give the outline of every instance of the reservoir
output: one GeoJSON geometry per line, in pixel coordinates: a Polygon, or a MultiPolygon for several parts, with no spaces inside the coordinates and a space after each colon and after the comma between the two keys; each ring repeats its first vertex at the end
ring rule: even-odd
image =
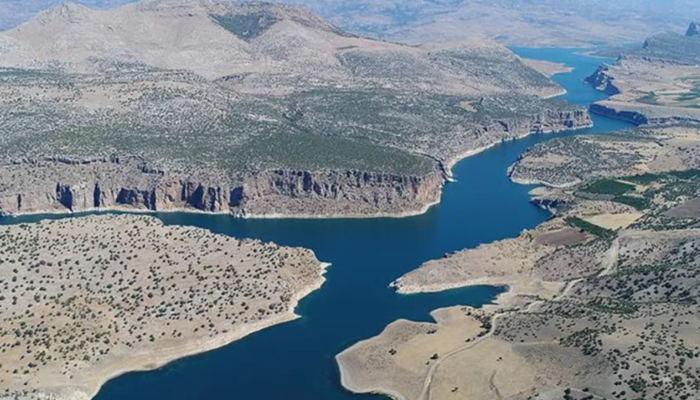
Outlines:
{"type": "MultiPolygon", "coordinates": [[[[518,235],[522,230],[534,227],[548,218],[548,213],[529,204],[528,192],[532,187],[512,184],[505,171],[528,147],[551,138],[584,133],[601,133],[629,127],[626,123],[593,115],[595,127],[583,131],[531,136],[502,144],[457,163],[453,171],[458,182],[446,185],[440,204],[421,216],[399,219],[338,220],[239,220],[229,216],[179,213],[154,214],[168,225],[196,226],[240,238],[253,238],[289,246],[300,246],[312,249],[320,260],[331,263],[324,286],[303,300],[297,310],[302,319],[264,330],[220,349],[174,362],[159,370],[129,373],[105,384],[96,400],[206,399],[307,400],[384,399],[374,395],[352,395],[341,388],[334,356],[357,341],[377,335],[390,323],[400,318],[430,322],[429,312],[437,308],[458,305],[480,306],[493,301],[504,289],[493,287],[473,287],[434,294],[402,296],[387,288],[389,283],[428,260],[441,257],[447,253],[518,235]]],[[[602,63],[613,61],[580,55],[574,49],[528,49],[514,48],[515,52],[525,57],[563,63],[576,69],[570,73],[556,75],[554,79],[568,91],[560,98],[575,104],[588,105],[607,96],[582,82],[602,63]]],[[[29,222],[47,218],[65,218],[69,216],[29,216],[0,219],[1,224],[29,222]]]]}

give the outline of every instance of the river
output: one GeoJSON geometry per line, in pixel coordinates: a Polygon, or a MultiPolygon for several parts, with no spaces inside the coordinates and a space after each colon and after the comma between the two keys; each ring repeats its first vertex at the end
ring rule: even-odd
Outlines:
{"type": "MultiPolygon", "coordinates": [[[[241,238],[254,238],[289,246],[302,246],[314,250],[320,260],[332,263],[324,286],[301,302],[297,310],[302,319],[270,328],[217,350],[180,360],[156,371],[128,373],[106,384],[95,399],[101,400],[206,399],[304,400],[379,399],[384,397],[372,395],[352,395],[341,388],[334,356],[357,341],[376,335],[388,324],[400,318],[423,321],[430,321],[429,312],[437,308],[456,305],[480,306],[493,300],[504,288],[473,287],[434,294],[401,296],[386,287],[390,282],[430,259],[442,257],[446,253],[518,235],[523,229],[532,228],[548,218],[548,214],[528,203],[530,187],[513,184],[507,179],[506,170],[525,149],[539,142],[573,134],[565,132],[560,134],[536,135],[502,144],[458,163],[453,170],[457,182],[446,186],[440,204],[422,216],[400,219],[349,220],[239,220],[228,216],[178,213],[155,215],[169,225],[196,226],[241,238]]],[[[592,73],[599,64],[608,60],[578,55],[571,49],[527,49],[515,48],[515,52],[526,57],[564,63],[576,70],[553,77],[568,91],[560,98],[584,106],[607,96],[583,83],[583,78],[592,73]]],[[[595,127],[575,133],[599,133],[629,127],[626,123],[593,115],[595,127]]],[[[0,219],[3,224],[35,221],[44,218],[66,218],[66,216],[29,216],[0,219]]]]}

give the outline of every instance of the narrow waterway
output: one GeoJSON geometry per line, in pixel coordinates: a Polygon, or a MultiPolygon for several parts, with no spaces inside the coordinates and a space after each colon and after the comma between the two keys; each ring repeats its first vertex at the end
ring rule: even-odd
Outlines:
{"type": "MultiPolygon", "coordinates": [[[[475,287],[428,295],[400,296],[386,287],[389,283],[427,260],[440,257],[446,253],[517,235],[524,229],[535,227],[548,217],[547,213],[529,204],[527,192],[532,188],[511,183],[506,176],[507,169],[525,149],[539,142],[572,134],[568,132],[554,135],[537,135],[500,145],[458,163],[453,170],[458,182],[446,186],[441,203],[422,216],[400,219],[354,220],[240,220],[225,216],[190,214],[155,214],[167,224],[196,226],[241,238],[254,238],[291,246],[301,246],[313,249],[321,260],[332,263],[325,286],[302,301],[297,311],[303,318],[255,334],[218,350],[180,360],[156,371],[129,373],[106,384],[97,396],[97,400],[209,399],[302,400],[379,399],[372,395],[359,396],[344,392],[333,356],[355,342],[380,333],[384,327],[396,319],[429,320],[429,311],[454,304],[479,306],[492,301],[503,289],[492,287],[475,287]]],[[[526,57],[565,63],[577,69],[571,73],[557,75],[555,79],[569,92],[562,99],[584,106],[606,97],[584,83],[583,78],[593,72],[600,63],[612,61],[578,55],[571,49],[513,49],[526,57]]],[[[595,127],[578,133],[599,133],[629,127],[625,123],[595,116],[595,127]]],[[[0,224],[36,221],[47,216],[32,216],[0,219],[0,224]]]]}

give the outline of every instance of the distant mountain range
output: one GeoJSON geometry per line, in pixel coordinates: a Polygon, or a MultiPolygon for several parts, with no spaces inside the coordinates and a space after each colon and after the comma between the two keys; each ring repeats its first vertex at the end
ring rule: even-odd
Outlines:
{"type": "MultiPolygon", "coordinates": [[[[280,0],[272,2],[305,6],[313,10],[331,22],[349,31],[388,40],[414,43],[439,40],[458,40],[474,36],[486,36],[510,45],[569,45],[573,46],[633,42],[655,34],[684,27],[689,17],[700,18],[700,3],[693,0],[637,0],[617,1],[595,0],[580,1],[566,0],[280,0]]],[[[62,0],[4,0],[0,5],[0,30],[16,26],[42,10],[61,4],[62,0]]],[[[79,3],[95,8],[111,8],[134,0],[78,0],[79,3]]]]}
{"type": "Polygon", "coordinates": [[[225,2],[202,2],[187,0],[162,0],[130,4],[107,10],[98,10],[70,2],[40,13],[29,21],[11,30],[0,33],[0,66],[16,68],[43,69],[73,73],[107,73],[150,69],[188,71],[246,93],[286,94],[295,89],[317,87],[416,90],[445,94],[476,95],[513,91],[520,93],[540,94],[547,90],[558,91],[551,82],[527,67],[509,51],[497,43],[485,40],[436,45],[411,46],[364,38],[346,32],[328,23],[311,11],[295,6],[225,2]]]}

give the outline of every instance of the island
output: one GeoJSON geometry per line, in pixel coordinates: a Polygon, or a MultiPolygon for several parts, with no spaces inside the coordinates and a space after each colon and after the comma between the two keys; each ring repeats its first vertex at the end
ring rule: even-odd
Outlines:
{"type": "Polygon", "coordinates": [[[259,330],[297,318],[294,311],[298,301],[322,285],[327,264],[319,262],[311,250],[284,247],[252,240],[239,240],[197,228],[166,226],[154,217],[134,215],[101,215],[0,226],[0,399],[91,399],[106,381],[129,371],[154,369],[176,359],[218,348],[259,330]]]}
{"type": "Polygon", "coordinates": [[[683,125],[616,132],[612,135],[571,137],[548,141],[525,153],[510,171],[517,180],[547,184],[532,191],[532,203],[552,211],[552,218],[534,229],[524,231],[520,236],[461,251],[427,263],[390,284],[399,293],[433,292],[479,284],[508,286],[496,303],[479,310],[460,306],[433,312],[434,323],[396,321],[377,336],[358,343],[337,356],[344,388],[359,393],[377,392],[405,400],[446,399],[662,399],[695,398],[700,380],[700,349],[698,296],[700,248],[700,163],[696,147],[700,142],[700,127],[683,125]]]}

